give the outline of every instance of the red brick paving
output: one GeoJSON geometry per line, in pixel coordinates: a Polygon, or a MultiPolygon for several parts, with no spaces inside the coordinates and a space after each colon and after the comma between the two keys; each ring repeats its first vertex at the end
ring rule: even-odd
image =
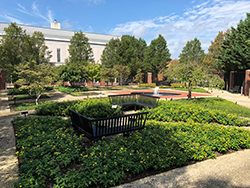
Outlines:
{"type": "MultiPolygon", "coordinates": [[[[182,91],[176,91],[166,90],[168,91],[164,90],[159,90],[160,93],[176,93],[181,95],[165,96],[158,96],[161,98],[187,98],[188,92],[182,91]]],[[[132,92],[139,92],[152,93],[155,91],[153,90],[133,90],[129,91],[109,91],[109,93],[118,94],[130,94],[132,92]]],[[[209,94],[199,93],[193,93],[193,91],[191,97],[204,97],[213,96],[209,94]]]]}

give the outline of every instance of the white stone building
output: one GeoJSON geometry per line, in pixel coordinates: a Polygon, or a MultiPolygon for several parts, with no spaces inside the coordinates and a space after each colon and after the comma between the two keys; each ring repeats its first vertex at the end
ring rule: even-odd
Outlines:
{"type": "MultiPolygon", "coordinates": [[[[68,50],[70,42],[70,40],[76,31],[65,30],[61,30],[60,24],[55,21],[51,23],[51,28],[37,27],[33,26],[21,25],[18,24],[24,31],[25,29],[27,34],[32,35],[35,31],[39,31],[42,32],[45,38],[45,43],[48,47],[51,52],[52,50],[51,56],[52,54],[51,62],[54,62],[57,66],[65,63],[65,59],[68,58],[69,54],[68,50]]],[[[117,36],[100,34],[90,33],[83,32],[85,35],[89,40],[90,45],[93,51],[95,62],[97,62],[101,63],[100,60],[102,52],[105,47],[105,44],[109,42],[110,39],[115,38],[121,38],[117,36]]],[[[1,23],[0,21],[0,40],[3,34],[4,36],[4,28],[9,26],[11,24],[7,23],[1,23]]]]}

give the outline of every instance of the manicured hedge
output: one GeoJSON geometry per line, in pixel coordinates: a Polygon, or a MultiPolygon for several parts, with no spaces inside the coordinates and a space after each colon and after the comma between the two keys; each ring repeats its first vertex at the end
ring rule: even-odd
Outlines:
{"type": "Polygon", "coordinates": [[[149,111],[148,118],[154,120],[171,122],[172,121],[185,121],[183,122],[191,121],[195,122],[204,123],[216,122],[220,124],[226,125],[241,126],[245,126],[249,124],[249,122],[245,120],[239,118],[237,115],[233,114],[229,114],[226,112],[215,110],[205,109],[199,106],[192,104],[188,104],[174,103],[170,101],[160,101],[160,105],[156,108],[152,109],[144,109],[140,111],[149,111]]]}
{"type": "Polygon", "coordinates": [[[56,188],[71,187],[82,187],[95,186],[99,184],[106,186],[111,186],[123,181],[126,176],[134,176],[148,169],[154,170],[186,165],[190,161],[198,161],[215,157],[215,151],[224,153],[231,149],[236,151],[240,148],[250,148],[250,131],[239,128],[232,128],[210,124],[203,124],[190,122],[168,123],[153,121],[147,121],[145,130],[141,132],[136,132],[128,137],[120,137],[108,140],[103,140],[96,143],[87,150],[81,145],[82,137],[76,136],[68,121],[52,117],[27,117],[29,118],[15,118],[14,123],[17,127],[16,138],[18,151],[16,152],[20,162],[20,175],[18,180],[15,184],[16,187],[52,187],[56,188]]]}
{"type": "Polygon", "coordinates": [[[66,86],[55,86],[53,87],[57,89],[61,92],[68,93],[75,92],[79,92],[88,91],[88,88],[86,87],[80,87],[66,86]]]}
{"type": "Polygon", "coordinates": [[[90,118],[108,117],[111,116],[120,115],[121,113],[121,107],[117,106],[117,108],[112,108],[112,106],[107,98],[103,98],[105,99],[89,99],[76,101],[56,102],[45,102],[40,105],[36,108],[36,114],[40,115],[59,116],[67,116],[69,115],[68,110],[69,108],[74,110],[79,113],[90,118]]]}

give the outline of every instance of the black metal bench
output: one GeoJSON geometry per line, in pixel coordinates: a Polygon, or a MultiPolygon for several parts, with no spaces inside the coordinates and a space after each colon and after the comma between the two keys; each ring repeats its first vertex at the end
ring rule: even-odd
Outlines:
{"type": "Polygon", "coordinates": [[[147,117],[148,112],[139,113],[124,115],[108,117],[92,119],[90,119],[70,109],[69,110],[69,114],[71,118],[72,125],[79,130],[85,134],[85,136],[92,140],[97,140],[104,136],[107,136],[122,133],[127,134],[128,132],[137,130],[144,129],[147,117]]]}
{"type": "Polygon", "coordinates": [[[140,106],[146,108],[146,107],[150,108],[154,108],[157,107],[160,97],[153,96],[149,96],[144,94],[138,93],[130,93],[132,94],[116,95],[108,95],[110,103],[114,105],[118,105],[122,107],[122,112],[124,106],[134,106],[135,111],[136,110],[136,106],[140,106]]]}
{"type": "Polygon", "coordinates": [[[240,86],[234,86],[231,90],[232,93],[237,93],[238,95],[240,88],[240,86]]]}

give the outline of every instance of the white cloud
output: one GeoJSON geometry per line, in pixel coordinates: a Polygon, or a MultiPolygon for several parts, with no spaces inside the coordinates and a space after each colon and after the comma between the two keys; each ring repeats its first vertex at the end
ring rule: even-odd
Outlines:
{"type": "Polygon", "coordinates": [[[23,24],[23,22],[19,20],[16,18],[15,18],[12,16],[5,14],[1,15],[0,16],[1,17],[5,19],[10,21],[8,22],[11,22],[19,24],[23,24]]]}
{"type": "Polygon", "coordinates": [[[32,14],[31,13],[27,11],[25,7],[19,4],[18,5],[19,8],[17,10],[23,13],[31,16],[32,14]]]}
{"type": "Polygon", "coordinates": [[[139,37],[143,37],[147,32],[147,30],[148,30],[146,26],[142,25],[143,26],[140,26],[132,32],[132,36],[133,35],[139,38],[139,37]]]}
{"type": "Polygon", "coordinates": [[[43,16],[43,14],[41,14],[35,2],[32,4],[32,9],[36,16],[37,16],[45,20],[49,23],[51,23],[53,20],[53,16],[52,11],[48,10],[47,17],[43,16]]]}
{"type": "Polygon", "coordinates": [[[172,14],[147,20],[143,20],[135,21],[119,24],[114,28],[109,31],[109,34],[119,35],[128,34],[135,35],[136,37],[140,37],[151,38],[151,40],[161,34],[165,37],[169,45],[169,48],[173,58],[177,58],[186,42],[191,40],[197,37],[202,43],[203,49],[207,50],[211,43],[210,43],[217,35],[219,31],[225,31],[232,27],[230,26],[236,27],[240,19],[245,19],[247,11],[248,13],[250,9],[250,1],[242,0],[244,1],[234,0],[208,0],[198,4],[194,0],[191,5],[192,7],[184,11],[183,15],[172,14]]]}
{"type": "Polygon", "coordinates": [[[69,20],[66,20],[62,22],[62,27],[65,28],[69,28],[67,29],[74,27],[67,21],[69,20]]]}

